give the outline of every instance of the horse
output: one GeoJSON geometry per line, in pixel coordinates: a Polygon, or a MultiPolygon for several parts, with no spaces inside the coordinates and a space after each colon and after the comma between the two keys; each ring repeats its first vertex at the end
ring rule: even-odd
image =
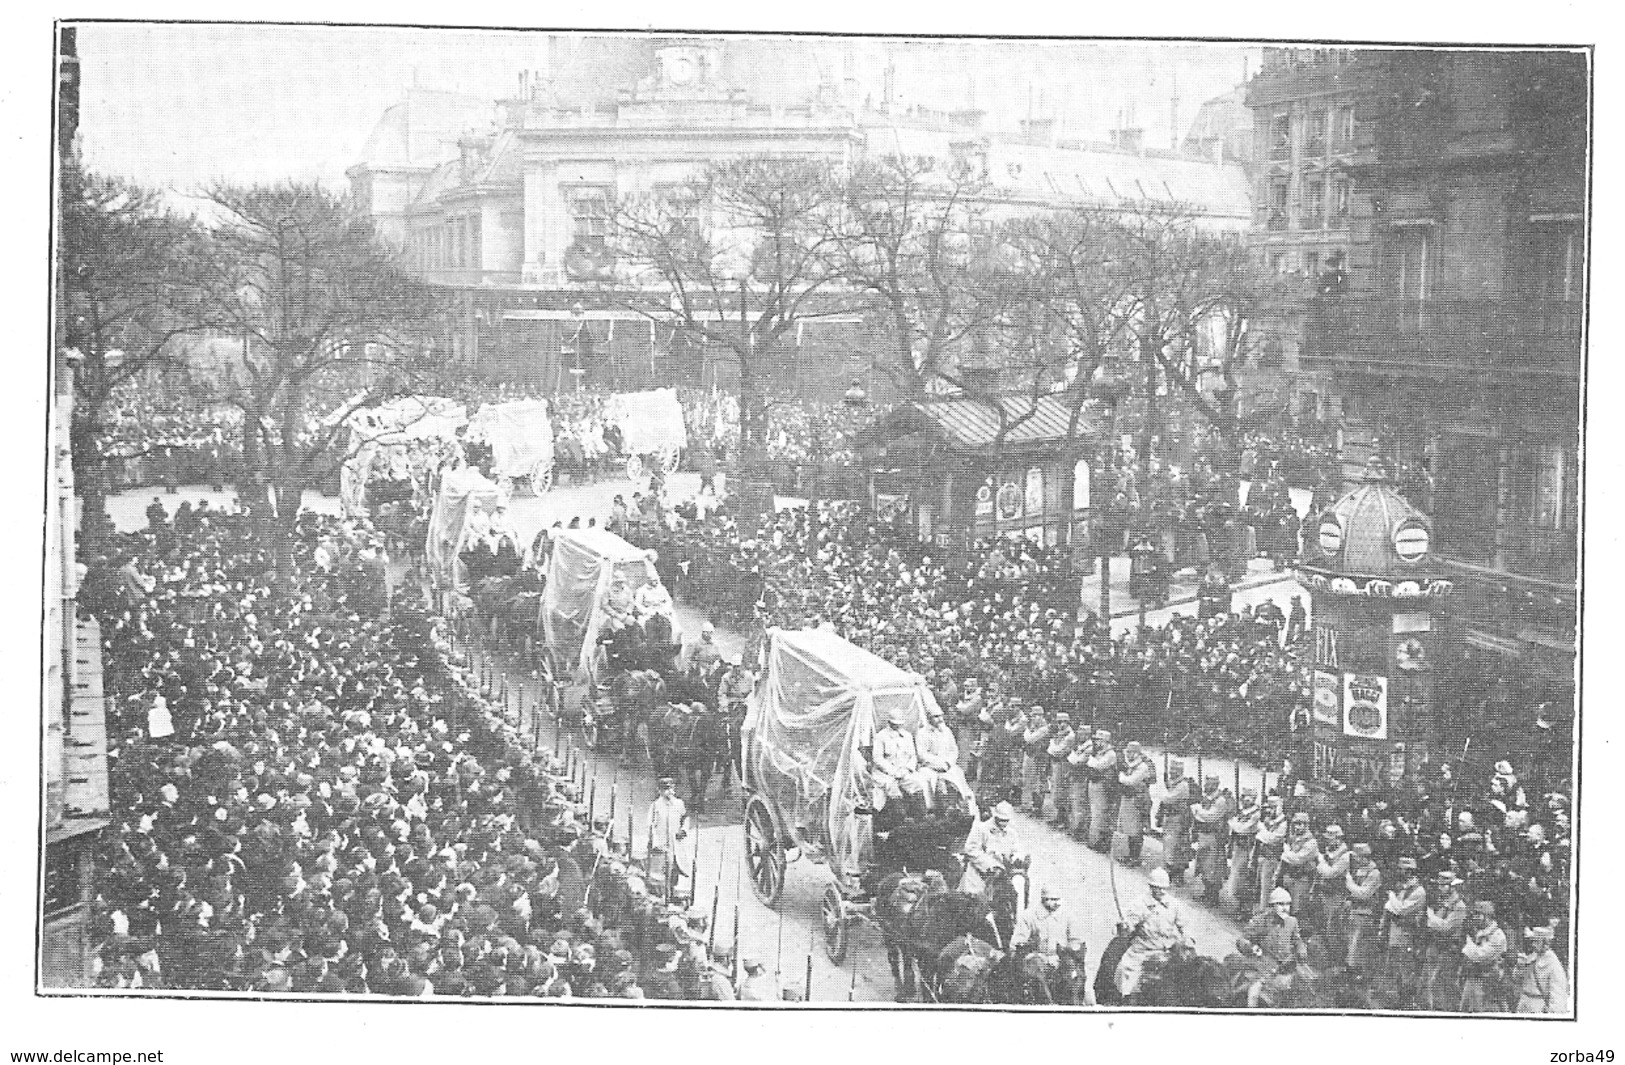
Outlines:
{"type": "Polygon", "coordinates": [[[1085,1006],[1087,980],[1085,959],[1086,950],[1081,947],[1075,950],[1063,946],[1058,951],[1053,963],[1050,955],[1031,953],[1021,958],[1018,965],[1020,984],[1020,1004],[1085,1006]]]}
{"type": "Polygon", "coordinates": [[[899,871],[883,878],[876,889],[875,915],[882,932],[893,974],[899,985],[898,1002],[913,999],[917,974],[921,985],[934,995],[937,981],[937,961],[947,944],[965,935],[1002,948],[1003,942],[993,921],[990,908],[981,896],[948,890],[945,879],[938,877],[939,889],[932,891],[925,879],[899,871]]]}
{"type": "Polygon", "coordinates": [[[1008,951],[999,949],[971,935],[965,935],[950,942],[935,956],[933,968],[937,976],[935,983],[925,988],[936,1002],[948,1004],[1015,1004],[1020,998],[1014,960],[1008,951]]]}
{"type": "Polygon", "coordinates": [[[677,773],[687,782],[689,807],[697,814],[702,813],[711,777],[718,767],[729,758],[727,730],[721,715],[709,709],[704,712],[682,715],[677,727],[673,752],[677,773]]]}
{"type": "Polygon", "coordinates": [[[1116,977],[1118,968],[1133,938],[1132,934],[1127,928],[1119,930],[1103,953],[1094,982],[1096,1002],[1101,1006],[1122,1005],[1143,1005],[1167,1008],[1227,1008],[1237,1004],[1231,976],[1220,962],[1198,954],[1189,947],[1179,946],[1162,956],[1154,955],[1147,959],[1138,993],[1126,999],[1118,990],[1116,977]]]}

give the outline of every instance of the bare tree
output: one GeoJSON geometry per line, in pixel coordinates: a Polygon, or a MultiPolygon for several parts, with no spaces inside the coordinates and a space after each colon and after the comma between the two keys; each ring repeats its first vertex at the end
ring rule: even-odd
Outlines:
{"type": "Polygon", "coordinates": [[[184,282],[189,253],[197,232],[192,220],[168,211],[158,194],[121,180],[85,175],[72,165],[62,170],[59,249],[61,345],[78,353],[71,434],[75,475],[84,503],[86,529],[98,526],[109,490],[107,460],[112,449],[106,417],[117,391],[155,371],[174,371],[180,368],[174,341],[200,328],[195,314],[188,313],[195,292],[184,282]]]}
{"type": "Polygon", "coordinates": [[[843,280],[864,297],[888,347],[876,354],[876,363],[910,396],[922,396],[933,390],[965,390],[964,353],[986,343],[1002,311],[996,266],[991,252],[995,238],[983,177],[972,166],[947,163],[929,157],[911,158],[896,155],[865,158],[854,167],[847,181],[839,262],[843,280]]]}
{"type": "Polygon", "coordinates": [[[777,157],[745,157],[713,164],[690,181],[658,193],[627,196],[612,211],[608,246],[616,265],[601,286],[607,299],[650,320],[672,325],[733,363],[738,368],[742,442],[747,449],[760,443],[765,426],[765,379],[772,362],[785,356],[784,340],[803,322],[851,312],[851,304],[834,263],[839,234],[834,222],[841,205],[841,188],[835,166],[824,160],[777,157]]]}
{"type": "MultiPolygon", "coordinates": [[[[242,355],[213,386],[219,399],[242,410],[244,482],[238,489],[279,533],[291,526],[303,495],[336,460],[347,437],[344,415],[407,394],[448,389],[446,362],[432,350],[441,307],[432,289],[404,272],[377,239],[369,219],[350,202],[315,185],[285,184],[271,187],[215,187],[207,196],[218,218],[201,243],[193,272],[201,323],[220,336],[242,338],[242,355]]],[[[289,560],[279,552],[279,570],[289,560]]],[[[276,537],[285,552],[288,538],[276,537]]]]}

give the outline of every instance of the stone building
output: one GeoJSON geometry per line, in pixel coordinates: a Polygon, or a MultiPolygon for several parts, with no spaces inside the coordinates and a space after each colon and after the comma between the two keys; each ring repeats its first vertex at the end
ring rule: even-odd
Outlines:
{"type": "MultiPolygon", "coordinates": [[[[451,354],[484,374],[556,389],[573,384],[623,389],[655,383],[729,387],[731,365],[690,344],[670,326],[606,305],[592,294],[615,199],[677,185],[709,161],[755,154],[814,157],[843,163],[874,152],[971,163],[985,177],[995,216],[1073,206],[1180,205],[1205,226],[1241,233],[1251,221],[1248,184],[1238,163],[1145,148],[1136,130],[1119,130],[1111,146],[1062,142],[1053,118],[1030,117],[1008,134],[986,129],[986,113],[974,107],[935,107],[905,98],[888,60],[879,94],[860,94],[854,64],[868,60],[860,47],[843,61],[823,62],[800,41],[783,41],[782,58],[766,38],[656,38],[559,40],[549,37],[542,69],[519,74],[516,96],[477,107],[465,98],[418,90],[384,115],[349,177],[358,197],[426,279],[456,291],[457,313],[447,341],[451,354]]],[[[807,321],[772,386],[817,394],[861,377],[875,398],[884,398],[885,383],[874,379],[870,354],[880,346],[859,313],[807,321]]],[[[739,310],[718,305],[719,317],[739,310]]]]}
{"type": "Polygon", "coordinates": [[[1415,504],[1433,516],[1439,553],[1457,584],[1463,626],[1463,703],[1494,698],[1483,690],[1504,673],[1521,688],[1514,702],[1567,701],[1573,680],[1578,543],[1580,407],[1589,99],[1588,56],[1576,50],[1475,50],[1270,51],[1248,91],[1263,149],[1256,231],[1261,252],[1314,277],[1304,285],[1298,365],[1326,388],[1342,421],[1345,469],[1357,469],[1373,451],[1388,459],[1415,504]],[[1343,253],[1342,268],[1329,272],[1327,255],[1343,253]]]}

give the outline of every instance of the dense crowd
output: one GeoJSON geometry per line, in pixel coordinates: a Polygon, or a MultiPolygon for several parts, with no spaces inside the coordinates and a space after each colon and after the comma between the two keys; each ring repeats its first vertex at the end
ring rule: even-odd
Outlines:
{"type": "Polygon", "coordinates": [[[582,890],[603,848],[566,763],[520,734],[517,715],[481,687],[430,617],[413,603],[390,603],[381,546],[366,526],[300,515],[291,576],[277,577],[260,527],[243,514],[189,510],[119,540],[89,568],[80,600],[101,620],[105,637],[113,820],[97,856],[92,924],[97,980],[106,987],[400,995],[715,998],[733,994],[726,967],[713,964],[701,919],[657,898],[620,862],[613,919],[582,890]]]}
{"type": "Polygon", "coordinates": [[[678,591],[714,605],[730,592],[758,626],[830,626],[851,641],[927,678],[950,717],[968,774],[988,802],[1007,798],[1099,849],[1109,846],[1114,831],[1126,836],[1128,861],[1140,861],[1144,838],[1161,828],[1163,864],[1181,880],[1192,865],[1208,902],[1264,912],[1276,885],[1286,886],[1306,929],[1343,970],[1379,989],[1385,1003],[1403,1008],[1507,1009],[1516,952],[1544,936],[1566,945],[1570,834],[1566,780],[1532,797],[1505,760],[1486,787],[1461,782],[1447,765],[1401,787],[1377,779],[1310,788],[1309,671],[1299,654],[1309,621],[1300,601],[1288,613],[1272,604],[1200,620],[1188,617],[1114,638],[1090,616],[1076,616],[1077,590],[1063,553],[1021,540],[981,543],[963,567],[949,568],[901,531],[849,504],[828,504],[812,517],[805,508],[783,511],[755,538],[742,539],[729,519],[649,528],[643,542],[659,551],[678,591]],[[1270,767],[1268,795],[1210,773],[1187,780],[1185,759],[1159,764],[1145,752],[1152,747],[1231,757],[1270,767]],[[1499,942],[1488,962],[1466,946],[1499,942]]]}

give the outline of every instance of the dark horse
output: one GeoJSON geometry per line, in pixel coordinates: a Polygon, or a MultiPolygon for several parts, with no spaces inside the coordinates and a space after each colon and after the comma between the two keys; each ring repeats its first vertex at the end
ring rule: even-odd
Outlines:
{"type": "Polygon", "coordinates": [[[1049,956],[1040,954],[1027,954],[1019,960],[1020,1002],[1026,1004],[1081,1006],[1085,1004],[1087,983],[1086,964],[1086,949],[1080,946],[1076,951],[1063,947],[1057,953],[1058,963],[1052,963],[1049,956]]]}
{"type": "Polygon", "coordinates": [[[1133,937],[1125,929],[1116,935],[1105,950],[1094,981],[1097,1005],[1137,1005],[1167,1008],[1227,1008],[1236,1004],[1231,978],[1222,963],[1201,955],[1186,947],[1176,947],[1165,956],[1148,958],[1141,976],[1139,992],[1125,1000],[1117,989],[1116,972],[1133,937]]]}
{"type": "Polygon", "coordinates": [[[939,997],[939,961],[944,951],[953,941],[967,937],[1002,949],[1003,943],[993,921],[991,908],[981,896],[946,890],[946,881],[936,877],[934,891],[927,879],[900,872],[886,875],[876,887],[875,916],[883,934],[894,977],[899,982],[898,1001],[910,1001],[915,994],[916,974],[921,987],[931,998],[939,997]]]}

